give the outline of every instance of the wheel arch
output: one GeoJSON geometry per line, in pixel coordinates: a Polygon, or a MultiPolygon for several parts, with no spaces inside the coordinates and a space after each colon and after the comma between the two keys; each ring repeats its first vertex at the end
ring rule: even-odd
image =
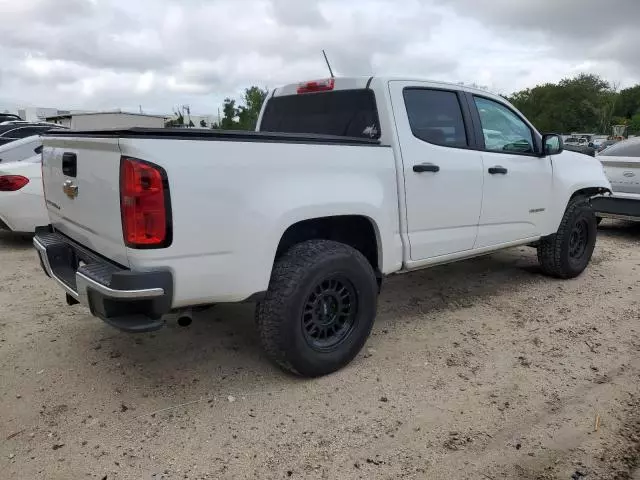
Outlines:
{"type": "Polygon", "coordinates": [[[335,215],[303,219],[292,224],[281,234],[275,254],[274,262],[293,246],[299,243],[309,240],[333,240],[350,246],[362,253],[369,262],[379,278],[381,277],[381,268],[383,264],[380,230],[376,222],[370,217],[363,215],[335,215]]]}

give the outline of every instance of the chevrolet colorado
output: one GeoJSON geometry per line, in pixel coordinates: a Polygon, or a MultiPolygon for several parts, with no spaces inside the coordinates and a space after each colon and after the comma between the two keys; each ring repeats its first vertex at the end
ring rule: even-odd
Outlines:
{"type": "Polygon", "coordinates": [[[94,315],[122,330],[133,332],[160,328],[170,315],[219,302],[257,302],[257,326],[264,349],[278,365],[299,375],[312,377],[330,373],[349,363],[363,347],[374,323],[379,286],[385,276],[461,260],[520,245],[535,245],[542,270],[553,277],[573,278],[586,268],[596,243],[596,219],[589,199],[611,189],[598,160],[563,150],[559,135],[541,135],[508,101],[484,91],[446,83],[373,77],[369,78],[334,78],[280,87],[269,93],[261,112],[256,133],[189,129],[141,129],[51,132],[44,137],[43,179],[50,224],[38,229],[34,241],[44,270],[66,292],[68,304],[83,303],[94,315]],[[487,130],[493,133],[490,143],[485,140],[487,130]]]}

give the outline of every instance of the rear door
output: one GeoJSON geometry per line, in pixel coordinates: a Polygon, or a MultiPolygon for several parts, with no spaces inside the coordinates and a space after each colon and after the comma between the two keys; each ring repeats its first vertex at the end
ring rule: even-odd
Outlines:
{"type": "Polygon", "coordinates": [[[606,175],[611,183],[614,193],[629,194],[640,195],[640,139],[633,139],[623,141],[609,147],[598,155],[598,160],[600,160],[604,167],[606,175]]]}
{"type": "Polygon", "coordinates": [[[75,240],[86,247],[125,266],[128,265],[125,245],[123,240],[120,208],[119,177],[121,155],[117,138],[63,137],[43,137],[43,179],[46,203],[51,222],[55,229],[75,240]]]}
{"type": "Polygon", "coordinates": [[[406,197],[407,224],[411,261],[418,261],[473,249],[476,238],[481,207],[483,183],[482,159],[480,152],[472,149],[474,142],[469,112],[461,92],[426,83],[391,81],[389,85],[401,151],[406,197]]]}

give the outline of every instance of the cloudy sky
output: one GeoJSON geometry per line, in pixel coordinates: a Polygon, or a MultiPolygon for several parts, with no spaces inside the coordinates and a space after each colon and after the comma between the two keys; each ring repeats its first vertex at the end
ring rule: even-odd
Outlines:
{"type": "Polygon", "coordinates": [[[552,81],[584,71],[597,73],[623,86],[640,82],[640,27],[640,0],[412,0],[0,0],[0,109],[27,106],[94,109],[117,108],[167,113],[176,105],[190,104],[193,113],[215,113],[224,96],[238,96],[242,89],[253,84],[271,87],[279,84],[327,76],[321,50],[326,49],[335,70],[340,75],[413,75],[432,79],[482,84],[499,93],[507,93],[542,82],[552,81]]]}

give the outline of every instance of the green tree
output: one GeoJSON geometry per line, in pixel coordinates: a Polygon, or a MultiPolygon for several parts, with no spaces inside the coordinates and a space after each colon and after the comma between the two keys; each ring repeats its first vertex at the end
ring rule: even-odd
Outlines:
{"type": "Polygon", "coordinates": [[[184,117],[182,113],[178,110],[174,110],[174,112],[175,118],[169,120],[165,122],[165,128],[169,128],[182,127],[184,126],[184,117]]]}
{"type": "Polygon", "coordinates": [[[239,128],[242,130],[254,130],[256,126],[260,111],[268,93],[267,89],[262,89],[256,86],[252,86],[252,87],[245,89],[244,98],[244,105],[240,107],[238,112],[239,124],[239,128]]]}
{"type": "Polygon", "coordinates": [[[567,133],[573,131],[593,132],[607,130],[610,124],[616,97],[616,93],[606,81],[595,75],[589,74],[581,74],[574,78],[563,79],[557,84],[548,83],[515,93],[508,99],[529,118],[539,130],[561,132],[567,133]]]}
{"type": "Polygon", "coordinates": [[[632,118],[635,114],[640,113],[640,85],[636,85],[633,87],[624,89],[619,92],[618,99],[616,103],[615,115],[626,118],[632,118]]]}
{"type": "Polygon", "coordinates": [[[266,98],[268,91],[257,86],[253,86],[245,89],[241,105],[237,106],[236,101],[230,98],[225,98],[223,105],[223,115],[221,119],[219,127],[223,129],[251,130],[255,129],[260,111],[263,103],[266,98]]]}
{"type": "Polygon", "coordinates": [[[637,135],[640,135],[640,112],[633,115],[633,116],[630,121],[628,125],[629,125],[629,133],[637,135]]]}
{"type": "Polygon", "coordinates": [[[207,126],[206,120],[202,119],[200,121],[200,127],[202,128],[206,128],[207,126]]]}
{"type": "Polygon", "coordinates": [[[237,122],[236,123],[237,110],[235,105],[236,101],[230,98],[225,98],[223,105],[223,115],[220,124],[220,128],[227,130],[234,129],[237,122]]]}

